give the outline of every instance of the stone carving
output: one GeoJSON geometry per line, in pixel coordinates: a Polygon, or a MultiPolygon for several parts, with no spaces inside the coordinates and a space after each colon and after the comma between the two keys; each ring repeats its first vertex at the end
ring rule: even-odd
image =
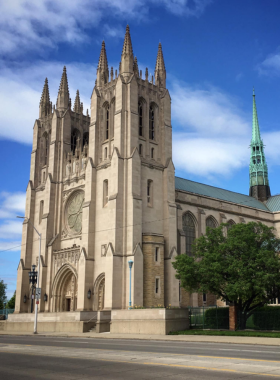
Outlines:
{"type": "Polygon", "coordinates": [[[84,193],[81,191],[77,192],[76,191],[72,197],[71,196],[68,203],[66,207],[65,219],[66,225],[68,230],[71,235],[76,235],[81,233],[82,231],[82,209],[84,201],[84,193]]]}

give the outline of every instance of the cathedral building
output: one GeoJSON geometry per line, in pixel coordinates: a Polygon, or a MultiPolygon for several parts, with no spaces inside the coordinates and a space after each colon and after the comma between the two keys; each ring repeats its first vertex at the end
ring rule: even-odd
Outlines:
{"type": "Polygon", "coordinates": [[[40,313],[127,309],[129,305],[130,279],[129,261],[133,261],[131,272],[131,294],[132,304],[149,308],[157,305],[182,307],[189,306],[214,305],[216,301],[212,295],[189,294],[181,289],[172,264],[178,254],[190,254],[193,240],[205,233],[207,226],[214,228],[225,221],[229,229],[232,224],[259,221],[269,226],[274,226],[280,235],[280,195],[271,196],[263,142],[261,138],[257,115],[255,99],[253,94],[253,128],[251,144],[250,177],[249,196],[176,177],[172,156],[171,98],[166,85],[166,72],[161,43],[159,44],[154,75],[139,70],[133,51],[129,28],[127,27],[118,71],[109,70],[105,46],[103,41],[97,69],[97,77],[91,96],[91,113],[85,113],[77,90],[75,101],[72,107],[69,91],[66,68],[63,69],[56,105],[52,105],[49,95],[48,80],[45,81],[39,108],[39,117],[34,123],[30,176],[26,192],[26,206],[25,215],[28,219],[23,224],[21,257],[18,270],[15,313],[30,313],[32,300],[28,274],[33,264],[37,267],[40,260],[40,285],[42,297],[39,303],[40,313]],[[41,254],[39,258],[39,241],[32,224],[42,236],[41,254]]]}

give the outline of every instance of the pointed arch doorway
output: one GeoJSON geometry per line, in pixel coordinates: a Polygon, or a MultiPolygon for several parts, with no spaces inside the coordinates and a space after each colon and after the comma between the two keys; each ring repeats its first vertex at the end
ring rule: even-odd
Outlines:
{"type": "Polygon", "coordinates": [[[77,307],[77,284],[78,286],[77,277],[77,272],[72,266],[68,264],[64,264],[57,273],[54,280],[53,285],[52,298],[53,296],[52,311],[55,312],[68,312],[75,311],[77,307]]]}
{"type": "Polygon", "coordinates": [[[97,278],[95,282],[94,291],[94,310],[102,310],[104,309],[105,297],[105,273],[101,273],[97,278]]]}

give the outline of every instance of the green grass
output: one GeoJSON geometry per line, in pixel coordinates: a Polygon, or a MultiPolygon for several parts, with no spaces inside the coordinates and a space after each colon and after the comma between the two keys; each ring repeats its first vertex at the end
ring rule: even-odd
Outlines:
{"type": "Polygon", "coordinates": [[[258,337],[280,338],[280,332],[270,332],[248,331],[231,331],[225,330],[227,331],[205,330],[196,330],[192,329],[190,330],[178,331],[174,332],[170,332],[169,335],[201,335],[222,336],[239,336],[258,337]]]}

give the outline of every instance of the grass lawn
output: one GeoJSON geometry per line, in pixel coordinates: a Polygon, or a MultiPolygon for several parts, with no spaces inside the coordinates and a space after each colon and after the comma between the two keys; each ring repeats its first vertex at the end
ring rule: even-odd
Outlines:
{"type": "Polygon", "coordinates": [[[280,338],[280,332],[271,332],[249,331],[231,331],[225,330],[227,331],[211,330],[196,330],[192,329],[190,330],[178,331],[174,332],[170,332],[169,335],[201,335],[222,336],[238,336],[259,337],[265,337],[276,338],[280,338]]]}

